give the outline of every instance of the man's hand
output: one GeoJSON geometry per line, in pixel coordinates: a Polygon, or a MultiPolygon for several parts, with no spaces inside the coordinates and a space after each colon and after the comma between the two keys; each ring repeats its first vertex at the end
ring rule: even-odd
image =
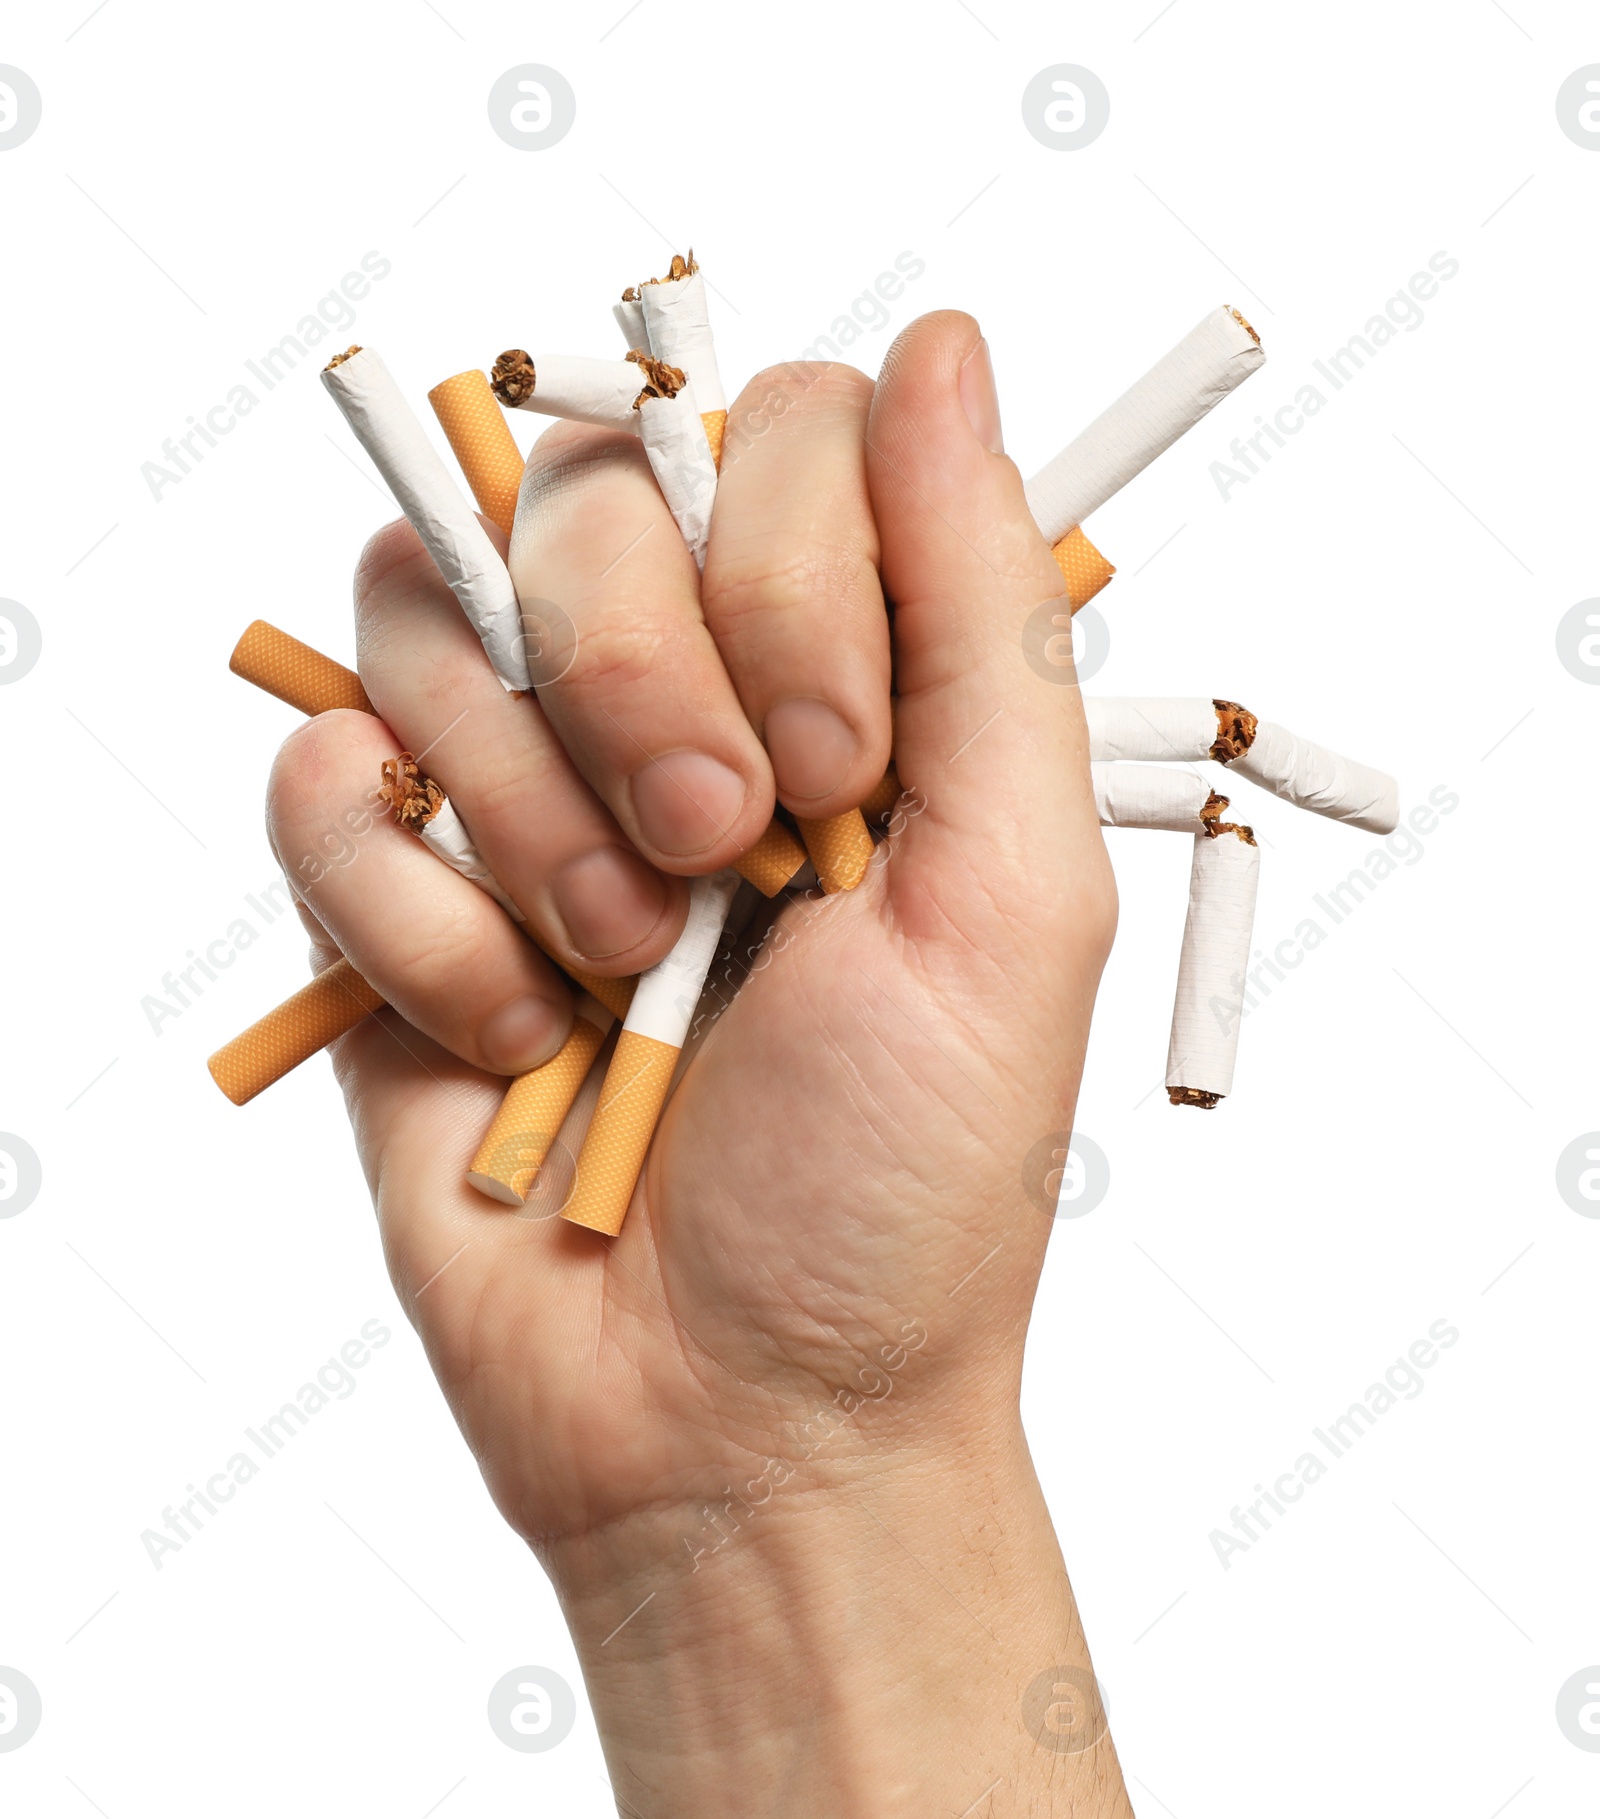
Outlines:
{"type": "Polygon", "coordinates": [[[533,451],[511,559],[521,597],[553,601],[580,634],[573,666],[534,700],[506,698],[445,586],[403,523],[374,538],[356,579],[361,678],[382,719],[327,714],[289,739],[271,781],[271,838],[290,875],[401,745],[425,755],[493,870],[554,954],[598,972],[630,974],[664,956],[683,923],[686,877],[724,867],[762,834],[775,802],[815,819],[863,801],[890,757],[891,600],[895,762],[911,801],[859,890],[787,910],[754,972],[698,1048],[667,1107],[619,1239],[505,1212],[463,1185],[463,1173],[511,1074],[552,1055],[570,1016],[561,977],[494,904],[389,823],[309,891],[327,957],[341,950],[394,1006],[344,1038],[335,1052],[395,1281],[499,1506],[550,1570],[573,1625],[624,1813],[665,1814],[1129,1813],[1067,1584],[1020,1429],[1017,1398],[1026,1325],[1050,1223],[1024,1190],[1023,1159],[1043,1134],[1070,1126],[1095,990],[1114,926],[1114,888],[1096,823],[1078,692],[1037,677],[1022,655],[1023,623],[1064,588],[1001,444],[987,349],[970,317],[941,312],[900,336],[876,388],[852,369],[795,365],[762,374],[732,408],[706,572],[697,576],[634,439],[563,424],[533,451]]]}

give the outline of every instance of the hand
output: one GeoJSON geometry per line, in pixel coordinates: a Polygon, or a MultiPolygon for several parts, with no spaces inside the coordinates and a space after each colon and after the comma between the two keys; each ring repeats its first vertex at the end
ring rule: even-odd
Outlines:
{"type": "Polygon", "coordinates": [[[271,837],[290,876],[342,808],[365,797],[397,742],[426,756],[495,872],[553,951],[600,972],[634,972],[665,954],[682,923],[685,877],[722,867],[759,836],[777,800],[811,818],[858,804],[883,774],[891,743],[888,595],[893,602],[894,754],[909,799],[867,879],[853,894],[790,906],[740,994],[698,1047],[665,1112],[620,1239],[506,1213],[463,1185],[462,1174],[511,1073],[555,1052],[568,1018],[560,977],[497,908],[389,823],[307,893],[326,936],[395,1005],[342,1040],[335,1058],[378,1209],[391,1272],[499,1507],[550,1570],[574,1629],[625,1813],[957,1813],[995,1784],[983,1814],[1129,1812],[1094,1696],[1057,1688],[1040,1732],[1038,1680],[1089,1661],[1017,1417],[1024,1330],[1051,1221],[1024,1191],[1023,1160],[1042,1135],[1071,1125],[1095,988],[1114,928],[1114,888],[1096,822],[1079,693],[1036,677],[1020,649],[1028,614],[1065,590],[1001,443],[987,349],[970,317],[941,312],[900,336],[876,386],[842,366],[777,368],[755,380],[732,409],[706,571],[698,577],[632,439],[569,425],[550,430],[531,455],[512,564],[520,589],[561,605],[581,634],[574,666],[534,702],[504,697],[449,594],[404,524],[373,539],[356,580],[361,677],[382,718],[324,715],[285,744],[271,781],[271,837]]]}

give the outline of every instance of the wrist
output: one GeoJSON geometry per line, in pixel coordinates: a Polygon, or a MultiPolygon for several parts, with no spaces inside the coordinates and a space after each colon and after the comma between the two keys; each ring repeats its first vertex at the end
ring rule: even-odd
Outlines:
{"type": "Polygon", "coordinates": [[[885,1815],[982,1806],[984,1814],[1071,1812],[1083,1819],[1129,1813],[1057,1544],[1020,1431],[1011,1420],[949,1456],[905,1453],[822,1472],[814,1461],[755,1460],[751,1471],[715,1473],[691,1494],[542,1550],[576,1640],[622,1811],[710,1819],[719,1813],[885,1815]]]}

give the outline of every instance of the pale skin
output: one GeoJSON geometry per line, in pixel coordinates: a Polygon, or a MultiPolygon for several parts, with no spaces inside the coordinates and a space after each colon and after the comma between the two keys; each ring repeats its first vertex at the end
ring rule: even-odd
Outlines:
{"type": "Polygon", "coordinates": [[[1004,453],[986,345],[971,317],[938,312],[900,336],[875,387],[849,368],[787,366],[760,376],[733,406],[705,576],[688,559],[635,442],[599,430],[558,425],[534,449],[512,562],[520,591],[560,603],[581,634],[575,666],[534,701],[506,698],[451,597],[403,523],[373,538],[356,577],[361,677],[382,719],[340,712],[307,724],[281,750],[270,787],[270,836],[312,910],[320,965],[342,950],[393,1005],[340,1042],[335,1056],[398,1292],[499,1507],[551,1574],[576,1640],[621,1812],[647,1819],[741,1815],[1125,1816],[1131,1813],[1114,1749],[1092,1697],[1087,1646],[1018,1415],[1023,1344],[1051,1221],[1024,1188],[1024,1159],[1044,1135],[1071,1127],[1095,990],[1115,925],[1115,891],[1095,818],[1078,690],[1041,681],[1021,654],[1024,621],[1064,586],[1004,453]],[[761,834],[776,801],[812,819],[859,804],[882,776],[891,747],[888,595],[893,601],[894,755],[912,801],[862,887],[817,909],[789,908],[765,960],[698,1046],[660,1125],[620,1238],[509,1213],[463,1185],[463,1172],[511,1074],[554,1054],[571,1017],[562,977],[493,904],[386,821],[344,867],[302,865],[401,745],[426,756],[492,867],[554,952],[603,973],[632,974],[663,956],[682,924],[686,878],[724,866],[761,834]]]}

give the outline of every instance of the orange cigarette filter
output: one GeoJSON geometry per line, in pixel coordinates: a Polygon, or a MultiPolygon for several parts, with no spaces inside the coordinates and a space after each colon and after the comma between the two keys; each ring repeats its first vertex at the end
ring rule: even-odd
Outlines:
{"type": "Polygon", "coordinates": [[[605,1089],[580,1152],[575,1188],[561,1215],[564,1219],[610,1236],[619,1234],[681,1052],[677,1047],[638,1032],[623,1029],[607,1072],[605,1089]]]}
{"type": "Polygon", "coordinates": [[[486,375],[477,368],[450,377],[429,391],[429,400],[481,511],[510,536],[524,461],[508,428],[505,413],[492,393],[486,375]]]}
{"type": "Polygon", "coordinates": [[[713,457],[714,464],[720,473],[727,417],[726,409],[701,412],[701,419],[713,457]]]}
{"type": "Polygon", "coordinates": [[[893,809],[902,792],[902,786],[895,767],[892,762],[880,783],[861,805],[861,814],[870,825],[882,819],[893,809]]]}
{"type": "Polygon", "coordinates": [[[819,820],[796,817],[798,828],[826,895],[855,889],[865,876],[875,847],[861,809],[853,809],[844,814],[819,820]]]}
{"type": "Polygon", "coordinates": [[[580,1011],[574,1018],[568,1039],[556,1056],[542,1067],[518,1078],[508,1091],[471,1164],[466,1180],[485,1194],[506,1205],[522,1205],[605,1039],[606,1028],[580,1011]]]}
{"type": "Polygon", "coordinates": [[[1116,572],[1114,567],[1089,540],[1080,527],[1075,526],[1053,546],[1052,552],[1065,581],[1071,609],[1075,613],[1097,595],[1109,582],[1116,572]]]}
{"type": "Polygon", "coordinates": [[[375,712],[356,673],[263,620],[255,620],[245,630],[228,661],[232,672],[311,717],[336,709],[353,709],[371,714],[375,712]]]}
{"type": "Polygon", "coordinates": [[[342,957],[308,984],[210,1057],[207,1067],[220,1090],[237,1106],[245,1103],[360,1022],[368,1014],[383,1007],[384,1001],[342,957]]]}

